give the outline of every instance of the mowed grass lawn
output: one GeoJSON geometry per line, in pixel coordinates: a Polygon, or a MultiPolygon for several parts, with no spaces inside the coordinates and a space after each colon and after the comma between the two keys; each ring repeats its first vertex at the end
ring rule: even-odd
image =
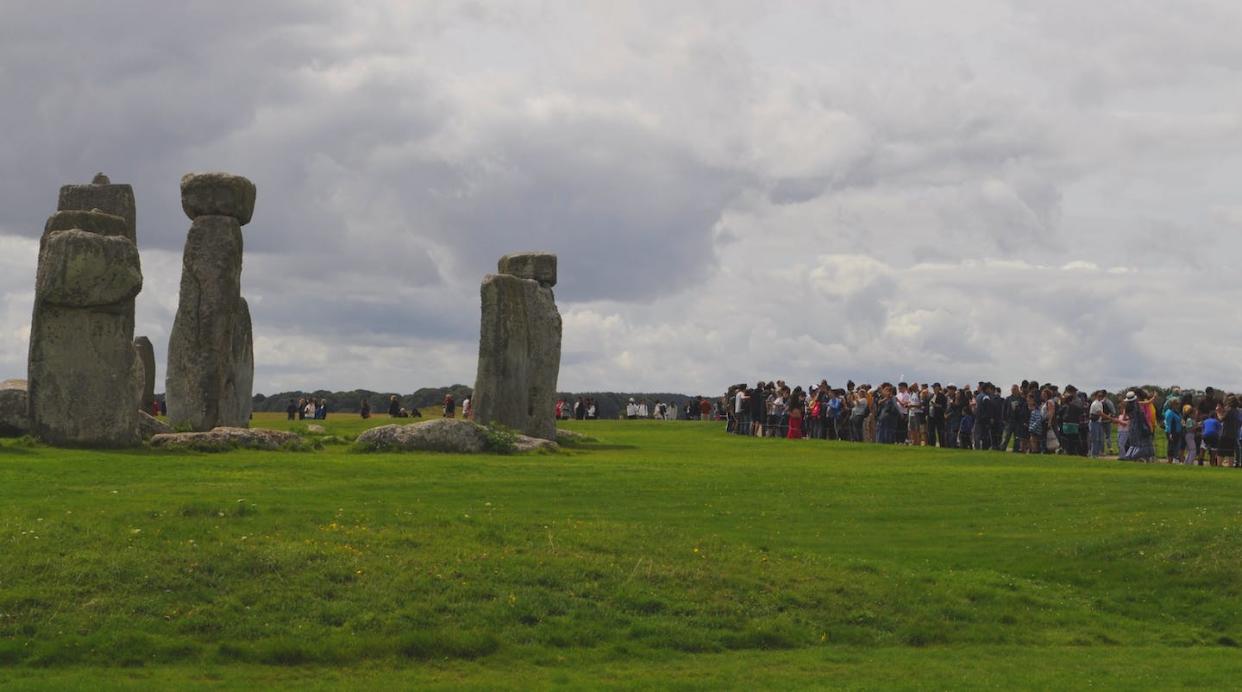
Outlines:
{"type": "MultiPolygon", "coordinates": [[[[0,686],[15,688],[228,687],[549,687],[687,688],[1237,687],[1242,664],[1242,471],[725,436],[718,425],[683,422],[592,422],[567,424],[598,441],[550,455],[496,456],[361,454],[337,443],[312,452],[193,454],[71,451],[0,442],[0,686]]],[[[327,431],[352,436],[365,426],[357,417],[333,416],[327,431]]],[[[283,417],[264,417],[256,424],[285,428],[283,417]]]]}

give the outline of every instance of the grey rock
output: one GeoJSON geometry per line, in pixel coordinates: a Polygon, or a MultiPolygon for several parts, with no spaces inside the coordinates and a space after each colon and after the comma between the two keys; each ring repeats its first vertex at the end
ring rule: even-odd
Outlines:
{"type": "Polygon", "coordinates": [[[195,431],[207,431],[220,426],[246,427],[249,422],[250,387],[253,375],[253,358],[249,340],[249,311],[240,295],[243,242],[239,220],[228,216],[212,215],[197,217],[191,225],[184,252],[179,305],[170,337],[165,391],[169,419],[175,427],[186,423],[195,431]],[[249,365],[237,362],[249,354],[249,365]]]}
{"type": "Polygon", "coordinates": [[[32,432],[48,444],[97,447],[123,447],[138,444],[137,427],[140,372],[133,348],[133,320],[121,310],[68,307],[42,304],[36,292],[36,307],[32,320],[29,361],[29,391],[32,432]]]}
{"type": "Polygon", "coordinates": [[[253,404],[253,385],[254,363],[252,324],[248,303],[243,296],[238,298],[238,308],[234,322],[234,329],[231,355],[232,377],[227,386],[223,401],[230,403],[226,410],[222,410],[222,420],[231,425],[242,427],[248,426],[251,417],[253,404]]]}
{"type": "Polygon", "coordinates": [[[557,282],[557,256],[551,253],[531,252],[525,252],[505,255],[498,261],[498,273],[512,275],[521,278],[534,280],[549,288],[555,286],[557,282]]]}
{"type": "Polygon", "coordinates": [[[307,432],[313,434],[326,434],[326,429],[321,425],[312,423],[307,425],[307,432]]]}
{"type": "Polygon", "coordinates": [[[485,276],[481,286],[481,323],[478,368],[472,399],[473,416],[482,424],[498,423],[524,434],[548,440],[555,440],[555,399],[560,360],[562,323],[551,288],[532,280],[506,274],[485,276]]]}
{"type": "Polygon", "coordinates": [[[107,185],[111,184],[110,178],[102,172],[98,172],[95,176],[92,181],[92,185],[107,185]]]}
{"type": "Polygon", "coordinates": [[[30,433],[29,400],[25,380],[6,380],[0,384],[0,437],[22,436],[30,433]]]}
{"type": "Polygon", "coordinates": [[[191,220],[204,216],[220,215],[234,218],[242,225],[249,223],[252,217],[257,191],[255,185],[246,178],[226,173],[212,172],[187,174],[181,178],[181,194],[183,210],[191,220]]]}
{"type": "Polygon", "coordinates": [[[277,450],[293,446],[300,446],[301,440],[299,436],[293,433],[273,430],[229,427],[218,427],[209,431],[184,433],[157,434],[151,438],[151,446],[155,448],[215,452],[240,448],[266,450],[277,450]]]}
{"type": "Polygon", "coordinates": [[[155,399],[154,395],[155,383],[155,373],[156,365],[153,346],[150,340],[145,336],[139,336],[134,341],[134,348],[141,367],[142,379],[142,384],[139,410],[145,413],[152,411],[155,399]]]}
{"type": "MultiPolygon", "coordinates": [[[[442,418],[406,425],[389,425],[372,428],[362,433],[357,439],[358,447],[367,451],[478,453],[487,451],[487,434],[485,428],[472,421],[442,418]]],[[[559,447],[554,441],[520,435],[515,436],[514,444],[516,451],[555,450],[559,447]]]]}
{"type": "Polygon", "coordinates": [[[112,306],[132,301],[142,288],[142,276],[138,251],[133,243],[122,237],[103,236],[81,230],[55,231],[48,236],[40,254],[36,280],[36,292],[41,302],[50,305],[73,307],[112,306]]]}
{"type": "Polygon", "coordinates": [[[83,185],[66,185],[60,189],[57,209],[61,211],[82,210],[99,210],[125,219],[127,226],[126,237],[136,241],[136,206],[132,187],[127,184],[111,184],[107,177],[101,173],[94,177],[96,181],[102,180],[108,182],[83,185]]]}
{"type": "Polygon", "coordinates": [[[367,430],[357,437],[357,444],[363,449],[373,451],[429,451],[463,453],[478,453],[484,451],[486,444],[486,436],[483,428],[475,423],[459,419],[435,419],[430,421],[406,425],[386,425],[367,430]]]}
{"type": "Polygon", "coordinates": [[[56,231],[73,230],[82,230],[106,236],[115,236],[127,238],[131,242],[136,242],[133,229],[125,218],[97,209],[92,210],[75,210],[57,211],[51,215],[45,225],[44,238],[56,231]]]}
{"type": "Polygon", "coordinates": [[[84,230],[68,230],[49,233],[39,254],[28,362],[31,432],[49,444],[101,447],[123,447],[138,444],[137,425],[140,372],[133,348],[134,299],[143,284],[137,248],[126,236],[104,236],[84,230]]]}
{"type": "Polygon", "coordinates": [[[32,434],[51,444],[96,447],[122,447],[139,444],[138,406],[141,393],[141,365],[133,347],[134,299],[143,285],[134,229],[135,209],[131,186],[110,184],[101,174],[92,185],[61,187],[58,212],[49,217],[39,251],[28,360],[29,419],[32,434]]]}
{"type": "Polygon", "coordinates": [[[173,429],[166,423],[141,410],[138,417],[139,433],[140,437],[144,440],[150,440],[156,435],[173,433],[173,429]]]}

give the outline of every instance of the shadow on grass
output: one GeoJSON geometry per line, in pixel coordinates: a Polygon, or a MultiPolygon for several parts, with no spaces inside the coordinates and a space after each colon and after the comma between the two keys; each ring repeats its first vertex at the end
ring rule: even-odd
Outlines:
{"type": "Polygon", "coordinates": [[[34,453],[31,449],[24,447],[8,445],[0,445],[0,455],[28,455],[34,453]]]}

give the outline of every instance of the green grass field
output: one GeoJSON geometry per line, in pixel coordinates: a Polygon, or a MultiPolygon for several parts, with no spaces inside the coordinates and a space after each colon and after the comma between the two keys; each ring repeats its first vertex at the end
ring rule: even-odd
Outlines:
{"type": "MultiPolygon", "coordinates": [[[[1242,662],[1242,471],[1047,457],[730,437],[718,425],[681,422],[589,422],[566,425],[598,440],[557,454],[502,456],[359,454],[338,443],[313,452],[194,454],[55,450],[12,441],[0,442],[0,685],[6,688],[253,687],[603,687],[668,689],[847,687],[871,688],[1054,687],[1157,688],[1238,686],[1242,662]]],[[[355,416],[328,419],[328,432],[349,436],[364,428],[355,416]]],[[[283,419],[263,417],[256,425],[287,427],[283,419]]]]}

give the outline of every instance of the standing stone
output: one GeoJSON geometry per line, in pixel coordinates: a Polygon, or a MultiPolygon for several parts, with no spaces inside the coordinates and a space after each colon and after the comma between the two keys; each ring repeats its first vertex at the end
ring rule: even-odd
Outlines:
{"type": "Polygon", "coordinates": [[[30,429],[29,410],[29,403],[26,380],[13,379],[0,382],[0,437],[22,436],[29,433],[30,429]]]}
{"type": "MultiPolygon", "coordinates": [[[[134,299],[143,285],[138,251],[126,224],[126,234],[116,234],[118,217],[94,211],[75,215],[54,214],[47,225],[39,254],[28,363],[28,390],[31,432],[49,444],[106,447],[132,446],[138,443],[138,409],[141,377],[140,364],[133,349],[134,299]],[[59,231],[65,225],[81,226],[59,231]]],[[[61,188],[61,206],[82,196],[68,190],[106,188],[122,200],[130,186],[94,185],[61,188]]],[[[132,190],[127,197],[132,219],[132,190]]]]}
{"type": "Polygon", "coordinates": [[[485,276],[481,286],[481,328],[477,377],[471,401],[475,419],[482,424],[498,423],[530,436],[555,441],[555,398],[560,361],[562,323],[552,289],[556,282],[556,256],[544,253],[523,253],[503,257],[498,264],[499,273],[485,276]]]}
{"type": "Polygon", "coordinates": [[[219,426],[244,427],[249,425],[253,378],[253,339],[248,305],[240,293],[243,246],[241,227],[252,218],[256,187],[244,178],[223,173],[188,174],[181,179],[182,207],[193,221],[185,245],[179,305],[170,338],[166,379],[166,398],[169,419],[174,426],[185,425],[196,431],[206,431],[219,426]]]}
{"type": "Polygon", "coordinates": [[[139,409],[145,413],[150,414],[154,406],[155,370],[156,366],[153,346],[150,340],[145,336],[140,336],[134,340],[134,349],[140,362],[143,381],[139,409]]]}

